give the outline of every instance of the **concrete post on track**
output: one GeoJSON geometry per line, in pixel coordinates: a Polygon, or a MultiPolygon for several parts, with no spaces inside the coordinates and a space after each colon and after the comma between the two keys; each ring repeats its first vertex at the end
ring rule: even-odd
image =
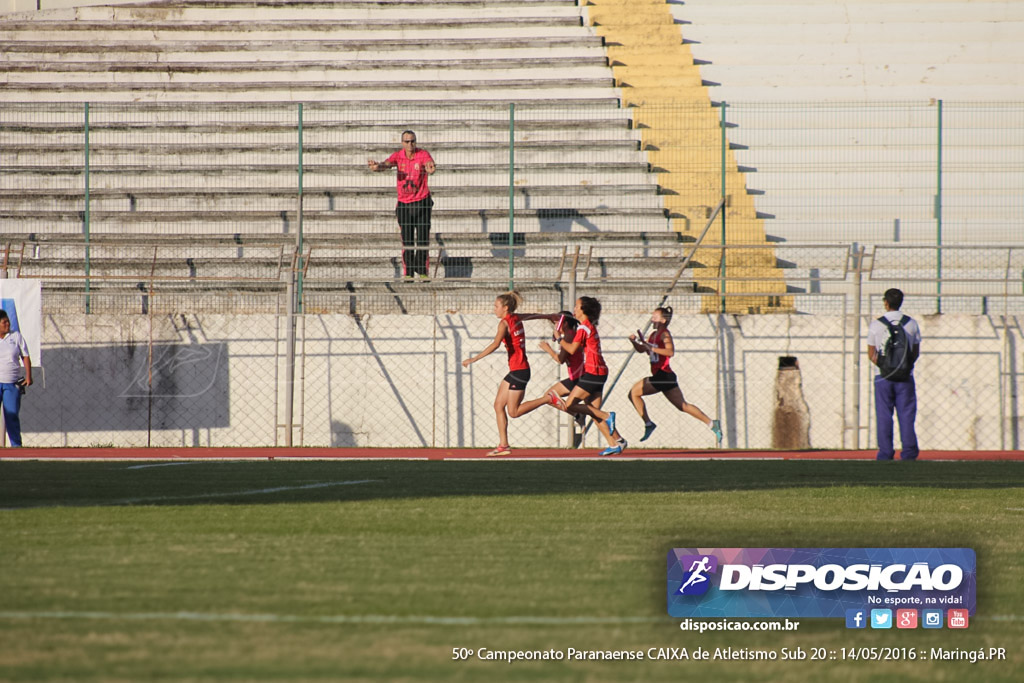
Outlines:
{"type": "Polygon", "coordinates": [[[804,450],[810,448],[810,414],[802,389],[802,378],[797,358],[793,356],[780,356],[775,382],[775,404],[772,433],[772,448],[784,450],[804,450]]]}

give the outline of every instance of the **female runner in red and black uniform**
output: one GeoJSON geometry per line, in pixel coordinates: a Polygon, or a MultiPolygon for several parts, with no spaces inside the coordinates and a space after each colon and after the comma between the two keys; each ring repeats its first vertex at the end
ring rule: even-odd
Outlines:
{"type": "Polygon", "coordinates": [[[645,432],[640,441],[646,441],[657,427],[650,419],[642,397],[660,392],[679,410],[688,414],[703,422],[714,434],[717,444],[721,445],[722,435],[719,421],[710,418],[696,406],[686,402],[678,384],[677,377],[670,367],[670,359],[674,354],[674,346],[672,336],[668,329],[673,314],[672,307],[658,307],[653,313],[651,318],[654,328],[645,342],[636,335],[630,335],[629,339],[638,353],[649,353],[651,365],[651,376],[636,383],[630,391],[630,398],[635,408],[645,423],[645,432]]]}
{"type": "MultiPolygon", "coordinates": [[[[552,394],[559,398],[568,396],[584,372],[584,351],[582,347],[572,354],[568,353],[560,347],[557,353],[547,341],[540,341],[540,348],[546,352],[558,363],[567,366],[568,377],[556,383],[547,389],[544,396],[521,403],[518,415],[521,416],[546,404],[560,406],[560,402],[556,403],[551,399],[552,394]]],[[[553,337],[554,342],[564,339],[573,340],[578,326],[578,322],[569,311],[562,311],[558,316],[553,337]]],[[[583,428],[585,421],[585,415],[579,414],[574,416],[578,425],[583,428]]],[[[600,397],[595,401],[595,405],[600,406],[600,397]]]]}
{"type": "MultiPolygon", "coordinates": [[[[584,353],[584,372],[565,401],[565,410],[574,415],[588,415],[593,418],[599,430],[605,437],[610,446],[599,455],[618,455],[625,449],[627,443],[618,433],[615,427],[615,413],[601,411],[595,403],[603,395],[603,389],[608,377],[608,369],[602,355],[597,327],[601,311],[601,303],[592,297],[581,297],[576,302],[574,314],[579,323],[573,342],[562,340],[561,347],[566,353],[575,354],[582,346],[584,353]]],[[[551,395],[552,404],[560,404],[561,400],[551,395]]]]}
{"type": "Polygon", "coordinates": [[[515,312],[522,303],[522,297],[518,292],[510,291],[497,297],[494,304],[494,314],[500,320],[494,340],[480,353],[463,361],[461,366],[466,367],[495,351],[499,345],[504,344],[508,355],[509,372],[499,385],[494,404],[499,435],[499,445],[485,455],[490,456],[510,455],[511,451],[508,441],[507,430],[508,418],[515,418],[522,414],[520,405],[531,375],[525,347],[525,334],[522,321],[537,318],[550,318],[551,316],[536,314],[527,314],[517,315],[515,312]]]}

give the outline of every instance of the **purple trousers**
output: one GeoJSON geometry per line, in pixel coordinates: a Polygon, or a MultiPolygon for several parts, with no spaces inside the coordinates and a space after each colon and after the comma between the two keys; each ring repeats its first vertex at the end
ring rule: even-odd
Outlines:
{"type": "Polygon", "coordinates": [[[893,415],[894,409],[899,423],[902,445],[901,460],[914,460],[920,455],[915,429],[915,422],[917,409],[916,384],[912,376],[906,381],[891,381],[877,375],[874,380],[877,430],[878,460],[892,460],[895,456],[893,415]]]}

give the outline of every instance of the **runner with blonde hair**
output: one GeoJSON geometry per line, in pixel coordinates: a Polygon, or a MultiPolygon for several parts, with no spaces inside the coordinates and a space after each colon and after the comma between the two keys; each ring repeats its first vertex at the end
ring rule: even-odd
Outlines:
{"type": "Polygon", "coordinates": [[[499,385],[494,402],[499,438],[499,445],[485,455],[490,456],[510,455],[511,451],[507,434],[508,419],[519,417],[522,413],[520,405],[531,375],[530,367],[526,353],[526,337],[522,322],[526,320],[541,318],[550,319],[551,316],[539,314],[516,314],[523,302],[522,296],[516,291],[510,291],[497,296],[494,303],[494,314],[499,320],[495,337],[489,345],[477,355],[462,361],[462,366],[466,367],[494,352],[503,343],[508,355],[509,371],[499,385]]]}

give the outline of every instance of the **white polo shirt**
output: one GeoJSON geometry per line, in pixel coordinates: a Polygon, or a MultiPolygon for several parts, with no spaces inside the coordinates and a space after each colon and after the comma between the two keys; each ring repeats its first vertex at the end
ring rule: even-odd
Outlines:
{"type": "Polygon", "coordinates": [[[20,332],[15,331],[8,334],[0,340],[0,383],[13,383],[21,379],[21,358],[30,356],[27,344],[20,332]]]}
{"type": "MultiPolygon", "coordinates": [[[[877,319],[873,319],[869,325],[867,337],[867,345],[872,346],[880,352],[884,349],[885,344],[889,337],[889,329],[877,319]]],[[[911,345],[920,345],[922,340],[920,328],[914,319],[910,317],[904,328],[911,345]]],[[[894,323],[898,324],[904,314],[899,310],[885,312],[884,317],[894,323]]]]}

